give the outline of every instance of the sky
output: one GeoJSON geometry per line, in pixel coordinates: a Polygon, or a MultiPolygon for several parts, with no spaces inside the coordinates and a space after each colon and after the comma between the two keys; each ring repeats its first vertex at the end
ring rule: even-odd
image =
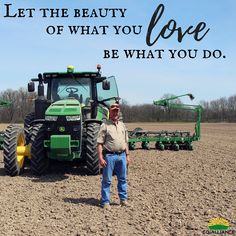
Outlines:
{"type": "MultiPolygon", "coordinates": [[[[152,103],[152,101],[162,98],[164,94],[173,94],[178,95],[188,93],[194,94],[196,103],[213,100],[223,97],[228,97],[236,94],[236,34],[234,27],[236,20],[236,0],[207,0],[174,0],[155,1],[151,0],[144,1],[138,0],[102,0],[98,1],[92,0],[85,1],[81,0],[9,0],[0,2],[0,77],[1,83],[0,92],[9,88],[16,89],[27,86],[30,79],[36,77],[38,73],[54,71],[65,71],[68,65],[74,65],[76,71],[96,71],[96,65],[101,63],[103,76],[109,76],[114,75],[117,79],[120,97],[130,104],[152,103]],[[168,38],[160,38],[151,46],[147,46],[146,37],[150,21],[155,11],[160,4],[164,4],[164,11],[152,31],[151,42],[155,39],[165,25],[172,19],[172,24],[168,27],[173,27],[173,19],[177,27],[184,32],[192,25],[194,29],[201,22],[205,22],[205,28],[199,33],[201,37],[208,28],[209,30],[201,41],[195,41],[193,34],[186,34],[179,43],[177,30],[168,38]],[[155,58],[126,58],[124,50],[145,50],[145,56],[149,52],[153,53],[155,58]],[[90,35],[82,35],[79,29],[76,35],[70,33],[69,26],[90,26],[90,35]],[[43,17],[43,13],[41,9],[59,9],[60,17],[52,17],[47,13],[47,17],[43,17]],[[104,58],[104,50],[118,50],[119,59],[104,58]],[[107,16],[103,18],[99,16],[99,9],[109,9],[107,16]],[[74,17],[74,9],[79,9],[80,13],[85,9],[85,16],[74,17]],[[203,50],[208,50],[212,53],[210,58],[203,58],[203,50]],[[141,26],[140,34],[127,33],[129,28],[137,30],[141,26]],[[57,29],[57,26],[64,27],[60,34],[53,33],[53,29],[57,29]],[[154,50],[163,50],[162,58],[158,58],[154,50]],[[193,53],[197,51],[196,58],[190,59],[188,52],[193,53]],[[175,58],[171,58],[170,50],[176,50],[175,58]],[[62,17],[62,9],[68,9],[66,13],[67,17],[62,17]],[[115,26],[120,28],[119,34],[115,34],[115,26]],[[98,34],[91,34],[94,27],[96,27],[98,34]],[[107,26],[105,33],[101,30],[101,26],[107,26]],[[34,8],[31,18],[28,9],[34,8]],[[213,51],[216,57],[221,53],[220,58],[213,58],[213,51]],[[99,17],[90,17],[96,13],[99,17]],[[125,11],[122,18],[121,11],[125,11]],[[124,33],[121,31],[124,26],[124,33]]],[[[170,33],[167,28],[166,35],[170,33]]]]}

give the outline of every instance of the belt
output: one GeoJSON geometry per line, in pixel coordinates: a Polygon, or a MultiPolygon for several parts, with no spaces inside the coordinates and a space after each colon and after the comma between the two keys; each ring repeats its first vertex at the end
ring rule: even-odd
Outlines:
{"type": "Polygon", "coordinates": [[[125,150],[120,151],[116,152],[112,152],[107,150],[105,150],[105,154],[112,154],[119,155],[125,152],[125,150]]]}

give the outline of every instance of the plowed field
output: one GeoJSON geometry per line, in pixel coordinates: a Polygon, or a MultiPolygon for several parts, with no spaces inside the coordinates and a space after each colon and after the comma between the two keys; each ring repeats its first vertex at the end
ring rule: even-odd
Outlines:
{"type": "MultiPolygon", "coordinates": [[[[139,148],[130,152],[133,162],[130,166],[128,174],[129,194],[129,201],[132,206],[126,208],[120,206],[117,194],[117,182],[114,175],[112,186],[111,196],[112,200],[110,212],[99,207],[101,176],[86,176],[83,170],[68,168],[63,170],[62,165],[43,176],[38,178],[32,175],[28,168],[20,177],[10,177],[5,174],[1,151],[0,156],[0,236],[65,235],[152,235],[191,236],[204,235],[204,231],[208,230],[208,220],[217,217],[223,217],[229,221],[231,230],[236,230],[236,124],[202,124],[202,140],[193,143],[194,151],[158,151],[153,148],[147,151],[139,148]]],[[[173,124],[136,123],[138,124],[127,124],[129,131],[136,127],[141,127],[148,130],[188,130],[193,131],[194,124],[173,124]]]]}

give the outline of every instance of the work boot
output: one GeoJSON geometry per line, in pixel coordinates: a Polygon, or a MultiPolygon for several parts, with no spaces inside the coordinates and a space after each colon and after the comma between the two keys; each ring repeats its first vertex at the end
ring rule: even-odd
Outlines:
{"type": "Polygon", "coordinates": [[[120,201],[120,205],[126,207],[132,207],[127,200],[122,200],[124,201],[120,201]]]}
{"type": "Polygon", "coordinates": [[[107,204],[103,204],[102,207],[102,208],[106,210],[110,210],[111,208],[110,204],[108,202],[107,204]]]}

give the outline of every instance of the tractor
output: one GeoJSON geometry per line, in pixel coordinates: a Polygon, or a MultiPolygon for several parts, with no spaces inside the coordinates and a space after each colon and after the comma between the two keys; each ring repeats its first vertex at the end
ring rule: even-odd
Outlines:
{"type": "Polygon", "coordinates": [[[38,82],[38,86],[37,96],[34,103],[34,111],[26,116],[24,122],[24,128],[17,125],[9,125],[6,130],[3,147],[4,164],[6,172],[11,176],[19,175],[23,171],[25,164],[29,159],[31,171],[36,175],[42,175],[48,168],[51,160],[75,162],[84,166],[88,174],[93,175],[99,174],[99,162],[97,152],[96,141],[101,123],[109,117],[109,106],[115,102],[119,102],[118,92],[115,77],[105,77],[101,75],[101,66],[98,64],[96,72],[75,72],[74,67],[69,65],[66,72],[52,72],[40,73],[37,78],[33,78],[28,84],[28,92],[35,92],[35,82],[38,82]]]}

